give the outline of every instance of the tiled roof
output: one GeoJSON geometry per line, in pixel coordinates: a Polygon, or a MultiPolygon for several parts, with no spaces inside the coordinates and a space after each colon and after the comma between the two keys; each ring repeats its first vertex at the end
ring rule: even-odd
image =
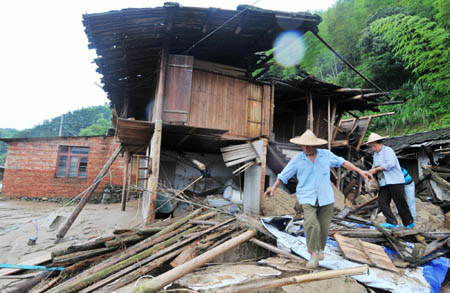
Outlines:
{"type": "Polygon", "coordinates": [[[417,145],[426,143],[430,143],[430,145],[436,145],[446,143],[448,143],[447,140],[450,140],[450,128],[442,128],[442,129],[423,132],[401,136],[391,137],[384,140],[384,143],[394,149],[396,152],[404,149],[414,147],[418,147],[417,145]]]}

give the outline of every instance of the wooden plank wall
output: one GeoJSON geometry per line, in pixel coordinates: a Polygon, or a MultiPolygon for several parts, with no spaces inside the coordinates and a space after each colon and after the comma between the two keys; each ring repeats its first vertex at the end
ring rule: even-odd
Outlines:
{"type": "Polygon", "coordinates": [[[270,118],[271,94],[269,85],[262,85],[231,77],[204,71],[194,69],[191,91],[191,103],[188,126],[203,128],[214,128],[228,130],[227,136],[246,137],[255,137],[263,135],[269,135],[270,127],[270,118]]]}

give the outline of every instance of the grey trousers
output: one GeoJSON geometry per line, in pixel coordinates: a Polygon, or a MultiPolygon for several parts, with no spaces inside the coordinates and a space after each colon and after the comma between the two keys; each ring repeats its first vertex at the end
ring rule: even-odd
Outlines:
{"type": "Polygon", "coordinates": [[[333,212],[333,204],[322,206],[314,206],[307,204],[303,204],[304,216],[304,229],[306,236],[307,248],[309,253],[323,251],[325,247],[330,225],[333,212]]]}

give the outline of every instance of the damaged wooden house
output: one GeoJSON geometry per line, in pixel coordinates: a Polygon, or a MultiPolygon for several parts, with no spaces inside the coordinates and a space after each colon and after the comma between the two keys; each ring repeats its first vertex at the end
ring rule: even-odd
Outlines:
{"type": "MultiPolygon", "coordinates": [[[[158,192],[163,186],[179,190],[187,188],[197,193],[204,193],[224,186],[227,180],[240,173],[242,179],[234,181],[241,187],[244,212],[258,214],[260,198],[264,190],[287,161],[287,157],[298,151],[288,140],[309,128],[317,135],[328,140],[328,146],[350,158],[351,152],[359,149],[371,119],[377,116],[359,117],[353,114],[353,110],[368,110],[379,111],[378,105],[387,103],[382,99],[387,93],[363,89],[350,89],[324,82],[306,74],[294,80],[261,77],[274,62],[273,55],[264,53],[273,48],[274,40],[286,30],[295,31],[302,35],[310,31],[317,33],[321,17],[307,13],[291,13],[265,10],[249,6],[239,6],[236,11],[213,8],[184,7],[171,2],[157,8],[131,9],[84,15],[83,20],[90,47],[96,50],[98,57],[95,61],[115,116],[113,123],[122,148],[127,155],[139,155],[148,160],[148,175],[139,178],[147,191],[144,196],[147,220],[152,221],[158,192]],[[341,120],[346,113],[353,115],[353,119],[341,120]]],[[[336,179],[342,190],[355,182],[339,182],[341,175],[336,171],[336,179]]]]}

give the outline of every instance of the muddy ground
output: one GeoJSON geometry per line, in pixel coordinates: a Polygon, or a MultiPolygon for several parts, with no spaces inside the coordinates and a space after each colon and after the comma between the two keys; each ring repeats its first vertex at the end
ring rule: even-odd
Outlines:
{"type": "MultiPolygon", "coordinates": [[[[59,244],[53,244],[56,238],[57,230],[48,231],[46,218],[52,213],[56,211],[67,219],[73,211],[75,205],[70,205],[63,207],[63,204],[44,202],[23,201],[17,200],[0,200],[0,263],[17,264],[55,250],[76,244],[80,244],[101,236],[111,235],[114,229],[138,227],[142,222],[142,215],[138,207],[138,201],[129,201],[125,212],[121,212],[121,204],[87,204],[67,233],[65,238],[59,244]],[[35,245],[28,245],[28,239],[36,237],[36,230],[33,220],[37,223],[37,240],[35,245]]],[[[0,280],[0,288],[6,284],[11,283],[11,280],[0,280]]],[[[66,222],[64,220],[60,227],[66,222]]]]}

